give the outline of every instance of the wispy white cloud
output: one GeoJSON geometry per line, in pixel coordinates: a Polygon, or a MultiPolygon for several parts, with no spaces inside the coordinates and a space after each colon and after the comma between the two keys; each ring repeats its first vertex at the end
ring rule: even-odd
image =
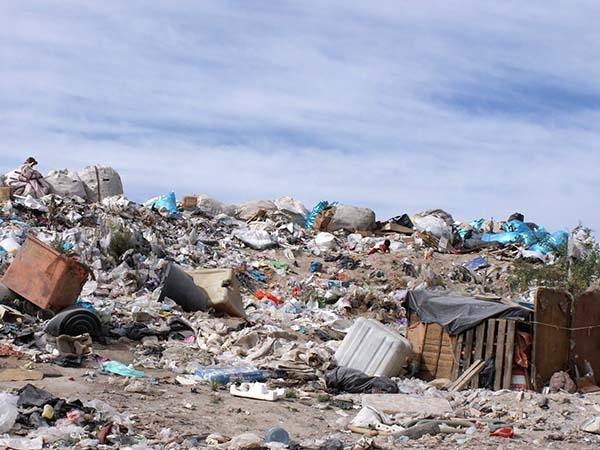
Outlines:
{"type": "Polygon", "coordinates": [[[0,2],[0,169],[6,170],[32,152],[46,167],[79,167],[96,161],[113,165],[122,172],[127,192],[137,199],[172,188],[179,192],[207,192],[228,202],[290,194],[310,203],[326,198],[373,207],[383,216],[441,206],[463,219],[484,216],[503,217],[517,209],[549,227],[574,226],[579,219],[593,226],[600,226],[600,213],[593,209],[599,186],[593,170],[599,166],[600,66],[596,59],[600,45],[600,5],[593,1],[484,3],[475,1],[413,2],[306,1],[100,2],[22,2],[0,2]]]}

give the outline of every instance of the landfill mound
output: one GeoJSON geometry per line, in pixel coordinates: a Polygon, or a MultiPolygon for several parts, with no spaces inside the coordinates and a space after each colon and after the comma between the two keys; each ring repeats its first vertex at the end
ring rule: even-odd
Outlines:
{"type": "MultiPolygon", "coordinates": [[[[35,170],[36,160],[32,158],[3,178],[0,190],[0,311],[2,322],[0,349],[0,445],[10,448],[244,449],[270,447],[327,449],[410,448],[516,448],[533,447],[597,448],[600,443],[600,349],[600,291],[548,288],[538,274],[557,273],[566,280],[570,272],[557,272],[567,260],[571,268],[594,255],[598,247],[587,229],[552,232],[516,213],[502,222],[484,218],[462,223],[443,210],[401,214],[384,221],[368,208],[322,201],[310,209],[291,197],[227,205],[206,195],[160,195],[141,204],[126,199],[119,174],[110,167],[90,166],[78,172],[53,171],[45,177],[35,170]],[[519,278],[526,266],[538,277],[519,278]]],[[[597,282],[597,272],[588,277],[589,286],[597,282]]]]}

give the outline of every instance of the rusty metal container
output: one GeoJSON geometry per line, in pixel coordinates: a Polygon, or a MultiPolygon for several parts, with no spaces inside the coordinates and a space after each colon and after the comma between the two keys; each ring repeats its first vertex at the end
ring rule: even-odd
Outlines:
{"type": "Polygon", "coordinates": [[[62,254],[33,237],[28,236],[3,277],[2,283],[20,296],[41,308],[58,311],[74,303],[77,299],[89,275],[89,271],[80,263],[62,254]]]}

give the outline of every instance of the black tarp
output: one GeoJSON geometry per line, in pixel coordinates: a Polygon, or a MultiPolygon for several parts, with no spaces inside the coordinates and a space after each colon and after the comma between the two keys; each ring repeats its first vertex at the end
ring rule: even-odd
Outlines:
{"type": "Polygon", "coordinates": [[[527,319],[532,311],[518,305],[508,305],[500,303],[444,293],[440,293],[422,290],[416,290],[408,292],[407,299],[407,308],[415,313],[423,323],[439,323],[449,335],[456,335],[476,326],[483,321],[492,318],[527,319]]]}

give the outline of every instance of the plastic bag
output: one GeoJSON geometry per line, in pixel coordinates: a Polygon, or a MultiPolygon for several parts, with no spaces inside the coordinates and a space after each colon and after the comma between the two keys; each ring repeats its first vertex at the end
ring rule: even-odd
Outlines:
{"type": "Polygon", "coordinates": [[[428,232],[439,238],[445,237],[450,239],[452,235],[452,227],[447,224],[444,220],[438,217],[431,215],[422,217],[416,216],[412,220],[416,230],[421,231],[428,232]]]}
{"type": "Polygon", "coordinates": [[[346,205],[338,205],[330,221],[327,226],[327,231],[334,232],[332,231],[345,230],[350,232],[365,231],[369,231],[375,229],[376,217],[374,211],[368,208],[363,208],[346,205]]]}
{"type": "Polygon", "coordinates": [[[235,237],[248,246],[256,250],[264,250],[273,247],[277,246],[277,243],[270,234],[268,231],[262,230],[241,229],[234,231],[233,236],[235,237]]]}
{"type": "Polygon", "coordinates": [[[315,242],[318,248],[322,251],[332,250],[336,246],[335,237],[333,234],[325,232],[319,232],[315,238],[315,242]]]}
{"type": "Polygon", "coordinates": [[[21,247],[15,236],[11,234],[12,235],[0,241],[0,247],[5,250],[7,254],[13,255],[17,253],[21,247]]]}
{"type": "Polygon", "coordinates": [[[0,395],[0,433],[5,433],[9,431],[14,425],[18,415],[17,406],[18,396],[3,392],[0,395]]]}
{"type": "Polygon", "coordinates": [[[335,392],[360,393],[399,393],[398,385],[391,379],[383,376],[379,377],[370,377],[361,371],[345,367],[339,367],[325,373],[325,379],[327,388],[335,392]]]}
{"type": "Polygon", "coordinates": [[[11,437],[7,435],[0,436],[0,445],[4,448],[9,448],[15,450],[41,450],[44,443],[42,437],[38,437],[33,439],[27,438],[11,437]]]}
{"type": "Polygon", "coordinates": [[[169,193],[152,199],[145,203],[146,207],[157,209],[161,214],[165,214],[170,215],[175,214],[177,211],[176,197],[174,191],[169,193]]]}
{"type": "Polygon", "coordinates": [[[127,377],[140,378],[144,377],[144,372],[136,370],[121,363],[117,361],[108,361],[102,364],[102,368],[104,371],[127,377]]]}

